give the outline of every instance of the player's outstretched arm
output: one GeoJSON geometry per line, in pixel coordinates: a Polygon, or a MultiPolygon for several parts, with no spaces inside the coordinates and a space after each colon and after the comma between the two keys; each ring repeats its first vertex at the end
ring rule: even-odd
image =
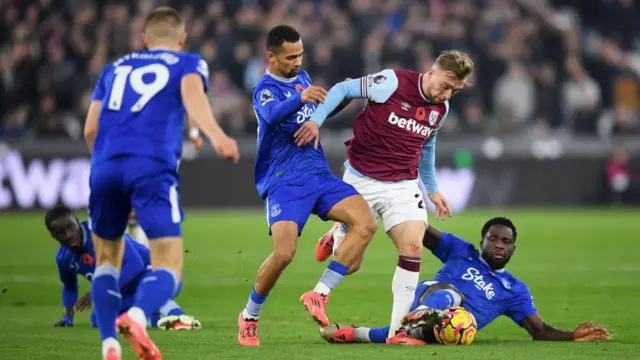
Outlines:
{"type": "Polygon", "coordinates": [[[239,159],[239,150],[236,142],[226,135],[213,116],[210,104],[204,90],[202,77],[196,73],[190,73],[183,77],[181,81],[181,93],[183,102],[188,115],[196,123],[198,127],[213,144],[212,144],[218,155],[224,158],[230,159],[237,163],[239,159]]]}
{"type": "Polygon", "coordinates": [[[102,100],[93,100],[90,104],[85,122],[84,131],[84,136],[90,153],[94,152],[93,151],[94,145],[98,130],[100,113],[101,112],[102,100]]]}
{"type": "Polygon", "coordinates": [[[361,79],[357,79],[353,80],[347,80],[334,85],[327,94],[324,104],[319,104],[309,120],[321,126],[330,114],[337,113],[338,107],[346,100],[361,98],[365,98],[367,97],[362,95],[361,85],[362,81],[361,79]]]}
{"type": "Polygon", "coordinates": [[[257,88],[254,94],[254,108],[267,123],[271,125],[275,125],[288,119],[302,108],[305,103],[310,103],[315,105],[323,103],[327,94],[326,90],[321,87],[312,85],[304,90],[303,92],[290,95],[285,101],[280,101],[273,93],[278,89],[269,87],[261,87],[257,88]]]}
{"type": "Polygon", "coordinates": [[[309,120],[304,123],[294,134],[294,140],[298,146],[305,146],[312,141],[314,142],[314,149],[318,149],[319,139],[319,128],[327,118],[336,114],[341,110],[341,106],[346,106],[351,99],[362,97],[360,87],[361,79],[349,80],[334,85],[327,95],[325,103],[317,106],[309,120]]]}
{"type": "Polygon", "coordinates": [[[398,78],[393,70],[387,69],[375,74],[371,74],[354,80],[347,80],[334,85],[328,92],[325,103],[317,107],[309,120],[321,126],[328,116],[337,109],[344,100],[361,98],[370,100],[379,103],[384,103],[397,90],[398,84],[398,78]]]}
{"type": "Polygon", "coordinates": [[[573,331],[565,331],[557,329],[545,323],[539,315],[533,314],[522,320],[521,324],[528,332],[532,336],[533,340],[560,341],[578,341],[582,342],[587,341],[604,341],[609,340],[610,334],[606,328],[597,326],[593,326],[593,321],[581,324],[573,331]]]}
{"type": "MultiPolygon", "coordinates": [[[[343,110],[350,104],[353,99],[349,98],[342,101],[335,110],[334,110],[326,117],[329,118],[330,118],[338,114],[343,110]]],[[[347,78],[343,81],[348,81],[352,80],[351,78],[347,78]]]]}
{"type": "Polygon", "coordinates": [[[368,75],[359,79],[343,81],[333,86],[329,91],[324,104],[318,105],[308,121],[303,124],[294,135],[295,141],[298,146],[305,146],[314,140],[314,148],[317,149],[319,140],[319,128],[330,115],[336,112],[339,106],[346,100],[361,98],[365,98],[378,103],[384,103],[397,90],[398,84],[398,79],[394,71],[388,69],[376,74],[368,75]]]}
{"type": "Polygon", "coordinates": [[[67,266],[58,259],[58,269],[62,285],[63,318],[54,324],[55,327],[62,327],[73,326],[73,317],[75,312],[74,307],[78,298],[78,289],[77,274],[67,266]]]}
{"type": "Polygon", "coordinates": [[[435,149],[437,134],[435,134],[427,140],[422,151],[420,162],[418,167],[420,178],[425,187],[427,198],[435,205],[436,211],[436,219],[440,219],[445,220],[447,216],[452,217],[452,212],[448,200],[443,195],[439,193],[436,180],[435,157],[435,149]]]}

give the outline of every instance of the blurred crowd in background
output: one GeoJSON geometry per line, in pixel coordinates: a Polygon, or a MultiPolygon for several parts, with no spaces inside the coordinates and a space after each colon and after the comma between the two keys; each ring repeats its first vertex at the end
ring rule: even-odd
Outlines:
{"type": "MultiPolygon", "coordinates": [[[[383,0],[192,0],[188,1],[154,0],[121,1],[69,0],[0,0],[0,138],[44,137],[80,140],[89,97],[100,73],[106,64],[129,52],[142,49],[140,35],[146,13],[158,5],[170,5],[180,10],[187,19],[188,51],[198,52],[208,61],[211,71],[209,94],[216,117],[231,134],[255,134],[256,122],[251,105],[252,86],[264,73],[266,67],[264,37],[269,28],[281,23],[292,25],[301,31],[305,48],[305,66],[316,84],[327,88],[348,77],[354,78],[386,68],[403,68],[426,71],[441,50],[457,49],[469,52],[477,66],[472,85],[453,99],[449,118],[441,135],[518,133],[539,134],[562,132],[603,137],[640,134],[640,43],[638,39],[640,5],[632,0],[383,0]]],[[[363,103],[355,102],[338,117],[326,122],[326,128],[348,129],[363,103]]]]}

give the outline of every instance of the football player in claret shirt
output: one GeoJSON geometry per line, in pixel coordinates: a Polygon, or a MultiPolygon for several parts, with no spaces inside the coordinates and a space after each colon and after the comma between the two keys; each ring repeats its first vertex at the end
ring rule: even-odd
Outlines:
{"type": "MultiPolygon", "coordinates": [[[[372,212],[381,219],[385,230],[398,249],[398,261],[392,282],[393,301],[389,344],[421,343],[406,336],[400,326],[400,321],[408,312],[418,284],[422,252],[421,245],[422,236],[428,224],[427,214],[419,182],[423,183],[426,189],[426,196],[436,207],[436,219],[451,216],[451,210],[447,200],[438,190],[435,171],[435,149],[437,133],[446,121],[451,97],[464,88],[473,70],[473,63],[467,55],[458,51],[446,51],[437,58],[427,72],[423,73],[413,71],[388,69],[353,80],[337,83],[327,94],[326,102],[318,107],[307,122],[295,134],[296,141],[301,147],[318,138],[318,129],[328,115],[345,99],[363,98],[369,100],[366,106],[356,117],[353,127],[353,137],[346,142],[348,160],[345,164],[344,181],[354,186],[367,202],[372,212]]],[[[316,249],[316,260],[323,261],[331,255],[333,249],[338,249],[350,227],[337,224],[319,242],[316,249]]]]}

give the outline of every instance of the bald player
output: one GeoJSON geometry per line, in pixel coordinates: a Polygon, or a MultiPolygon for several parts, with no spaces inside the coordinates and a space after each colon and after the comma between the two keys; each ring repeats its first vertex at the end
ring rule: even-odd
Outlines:
{"type": "Polygon", "coordinates": [[[96,265],[91,292],[102,342],[102,359],[121,360],[121,349],[117,339],[116,329],[129,341],[140,359],[162,359],[160,352],[146,332],[147,319],[176,294],[182,274],[183,260],[183,245],[181,229],[183,214],[179,196],[178,165],[181,155],[183,131],[187,114],[208,139],[218,155],[237,162],[239,157],[237,143],[223,132],[213,117],[207,94],[209,71],[206,63],[199,55],[181,52],[186,39],[185,21],[175,9],[160,7],[152,11],[146,19],[142,36],[146,49],[123,56],[103,70],[92,96],[85,127],[85,135],[92,157],[89,206],[96,257],[96,265]],[[132,210],[148,236],[152,268],[138,286],[133,306],[125,313],[118,317],[122,299],[119,282],[124,246],[123,236],[132,210]]]}

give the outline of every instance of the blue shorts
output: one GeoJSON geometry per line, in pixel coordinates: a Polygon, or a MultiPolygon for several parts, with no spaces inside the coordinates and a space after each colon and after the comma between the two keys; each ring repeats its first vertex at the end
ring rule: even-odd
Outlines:
{"type": "Polygon", "coordinates": [[[316,214],[324,221],[328,220],[326,216],[329,211],[338,203],[344,199],[359,194],[352,186],[330,173],[311,177],[301,185],[283,185],[276,188],[267,194],[265,205],[265,213],[269,228],[275,223],[281,221],[292,221],[298,224],[298,233],[300,235],[308,219],[311,214],[316,214]]]}
{"type": "Polygon", "coordinates": [[[91,166],[89,209],[92,224],[93,232],[105,240],[116,240],[122,237],[126,229],[131,209],[135,209],[137,218],[150,240],[166,237],[181,237],[181,223],[183,219],[183,213],[179,195],[179,186],[177,169],[172,169],[165,164],[151,158],[129,157],[118,157],[91,166]]]}
{"type": "Polygon", "coordinates": [[[421,281],[416,288],[414,299],[414,300],[410,308],[410,312],[414,310],[419,306],[423,304],[420,301],[422,296],[426,291],[429,287],[428,281],[421,281]]]}

